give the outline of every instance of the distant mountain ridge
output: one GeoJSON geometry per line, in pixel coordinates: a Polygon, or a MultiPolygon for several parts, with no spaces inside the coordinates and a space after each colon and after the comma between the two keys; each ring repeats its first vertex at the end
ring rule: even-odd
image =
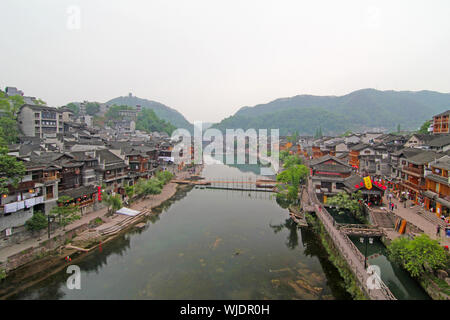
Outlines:
{"type": "Polygon", "coordinates": [[[321,127],[324,134],[333,134],[342,133],[348,130],[361,130],[374,128],[388,130],[395,130],[398,124],[404,129],[415,130],[425,121],[429,119],[435,114],[450,109],[450,93],[441,93],[433,91],[381,91],[374,89],[361,89],[342,96],[328,96],[298,95],[293,97],[277,99],[266,104],[260,104],[253,107],[243,107],[233,115],[213,126],[220,129],[233,128],[279,128],[283,135],[297,130],[303,134],[314,134],[317,128],[321,127]]]}
{"type": "Polygon", "coordinates": [[[164,120],[169,122],[177,128],[184,128],[192,132],[193,130],[193,125],[186,120],[186,119],[180,112],[161,103],[154,101],[136,97],[137,96],[122,96],[110,100],[105,103],[111,106],[112,105],[125,105],[133,107],[140,104],[142,108],[148,108],[153,110],[158,117],[164,120]]]}

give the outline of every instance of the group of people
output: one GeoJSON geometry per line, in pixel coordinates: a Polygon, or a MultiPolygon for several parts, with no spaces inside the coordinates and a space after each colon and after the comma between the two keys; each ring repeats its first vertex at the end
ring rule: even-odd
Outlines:
{"type": "Polygon", "coordinates": [[[394,194],[390,193],[389,192],[388,197],[389,200],[388,207],[391,211],[395,211],[393,210],[397,209],[397,205],[392,201],[393,197],[393,195],[394,194]]]}

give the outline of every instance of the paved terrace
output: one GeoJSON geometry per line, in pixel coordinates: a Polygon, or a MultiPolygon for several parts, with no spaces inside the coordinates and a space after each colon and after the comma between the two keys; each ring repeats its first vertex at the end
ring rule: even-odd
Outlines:
{"type": "MultiPolygon", "coordinates": [[[[446,245],[450,246],[450,238],[445,237],[445,229],[446,223],[435,215],[434,213],[428,212],[420,206],[416,205],[416,206],[411,207],[412,202],[408,200],[406,208],[404,208],[404,203],[402,203],[397,199],[393,197],[392,202],[397,205],[397,209],[394,209],[393,213],[402,218],[406,220],[420,229],[425,233],[430,236],[430,238],[438,240],[442,245],[446,245]],[[436,235],[436,228],[438,224],[441,226],[441,232],[439,236],[436,235]]],[[[388,192],[386,192],[386,198],[385,202],[387,207],[389,201],[388,198],[388,192]]]]}

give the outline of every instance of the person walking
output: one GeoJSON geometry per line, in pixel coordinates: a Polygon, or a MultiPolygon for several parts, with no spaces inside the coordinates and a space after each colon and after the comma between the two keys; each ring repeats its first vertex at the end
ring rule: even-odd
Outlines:
{"type": "Polygon", "coordinates": [[[436,236],[440,236],[440,229],[441,229],[440,225],[437,225],[436,230],[436,236]]]}

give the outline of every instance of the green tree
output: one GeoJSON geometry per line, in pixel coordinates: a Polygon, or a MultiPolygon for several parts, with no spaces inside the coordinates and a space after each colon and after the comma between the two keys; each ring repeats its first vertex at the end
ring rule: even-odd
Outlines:
{"type": "Polygon", "coordinates": [[[22,96],[19,95],[11,96],[6,97],[6,94],[2,91],[1,90],[0,97],[0,110],[2,110],[7,113],[10,118],[15,119],[18,111],[23,104],[24,104],[24,100],[22,96]]]}
{"type": "Polygon", "coordinates": [[[108,214],[111,214],[116,211],[122,208],[123,206],[120,196],[121,195],[115,194],[117,195],[108,195],[104,198],[104,202],[107,204],[108,214]]]}
{"type": "Polygon", "coordinates": [[[417,133],[422,134],[429,134],[428,129],[429,128],[431,124],[431,120],[426,120],[428,121],[425,121],[417,132],[417,133]]]}
{"type": "Polygon", "coordinates": [[[78,210],[78,206],[72,202],[73,198],[66,196],[60,196],[57,202],[57,206],[53,207],[50,213],[58,218],[58,223],[62,226],[65,231],[65,226],[74,221],[80,219],[80,216],[77,214],[78,210]]]}
{"type": "Polygon", "coordinates": [[[80,109],[78,105],[74,103],[70,103],[66,105],[67,108],[73,112],[75,116],[78,116],[80,111],[80,109]]]}
{"type": "Polygon", "coordinates": [[[289,152],[285,150],[283,150],[279,152],[279,159],[282,163],[283,162],[287,159],[286,158],[290,156],[289,152]]]}
{"type": "Polygon", "coordinates": [[[24,164],[18,160],[13,156],[8,155],[8,149],[5,147],[0,147],[0,194],[8,194],[9,192],[8,185],[10,184],[14,187],[16,187],[25,174],[26,170],[24,164]]]}
{"type": "Polygon", "coordinates": [[[170,135],[177,128],[170,123],[158,118],[153,110],[145,108],[139,113],[138,118],[136,124],[136,129],[141,130],[148,132],[152,132],[156,131],[161,132],[165,132],[170,135]]]}
{"type": "Polygon", "coordinates": [[[48,219],[45,215],[45,214],[40,211],[35,211],[37,212],[34,212],[32,217],[26,221],[25,226],[27,230],[34,232],[38,232],[39,238],[41,235],[41,230],[42,230],[48,227],[48,219]]]}
{"type": "Polygon", "coordinates": [[[100,105],[98,103],[94,102],[90,102],[86,104],[86,113],[89,115],[93,116],[99,112],[100,110],[100,105]]]}
{"type": "Polygon", "coordinates": [[[135,108],[125,105],[114,105],[109,107],[107,113],[106,111],[105,117],[109,120],[122,120],[123,118],[124,117],[120,115],[120,111],[125,110],[131,110],[135,109],[135,108]]]}
{"type": "Polygon", "coordinates": [[[125,189],[125,192],[128,198],[128,204],[131,204],[132,203],[132,199],[135,193],[135,186],[127,186],[123,189],[125,189]]]}
{"type": "Polygon", "coordinates": [[[305,166],[296,164],[298,165],[293,165],[283,171],[277,175],[277,181],[282,182],[287,186],[277,185],[281,192],[280,196],[285,196],[289,202],[296,202],[298,199],[299,185],[304,183],[309,173],[309,169],[305,166]]]}
{"type": "Polygon", "coordinates": [[[291,167],[295,165],[299,165],[303,163],[303,162],[301,158],[295,155],[289,155],[286,157],[284,157],[283,163],[283,167],[286,168],[287,168],[291,167]]]}
{"type": "Polygon", "coordinates": [[[327,199],[327,204],[331,206],[335,206],[339,209],[338,214],[345,214],[345,210],[347,210],[360,220],[364,220],[363,211],[360,202],[362,198],[362,191],[358,191],[350,195],[345,192],[341,192],[336,195],[331,197],[327,199]]]}
{"type": "Polygon", "coordinates": [[[166,171],[160,171],[156,173],[156,178],[163,182],[163,185],[167,184],[173,178],[174,174],[169,171],[165,170],[166,171]]]}
{"type": "Polygon", "coordinates": [[[136,185],[136,193],[140,196],[145,198],[150,195],[154,195],[159,194],[162,192],[163,182],[157,178],[152,178],[147,180],[141,179],[140,179],[136,185]]]}
{"type": "Polygon", "coordinates": [[[17,114],[20,107],[24,104],[24,100],[22,96],[18,95],[12,96],[7,97],[5,93],[0,90],[0,110],[2,114],[0,118],[0,144],[3,145],[15,143],[17,142],[18,131],[17,120],[17,114]]]}
{"type": "Polygon", "coordinates": [[[298,165],[293,165],[287,169],[283,171],[277,175],[277,181],[278,181],[289,184],[295,187],[297,187],[302,183],[304,183],[308,175],[309,171],[307,167],[303,165],[300,165],[296,164],[298,165]]]}
{"type": "Polygon", "coordinates": [[[418,277],[425,273],[427,267],[436,270],[446,266],[448,262],[448,257],[444,248],[440,245],[438,241],[431,239],[426,233],[416,237],[413,240],[403,237],[398,238],[392,241],[388,248],[389,256],[395,261],[399,263],[414,277],[418,277]]]}
{"type": "Polygon", "coordinates": [[[0,135],[3,140],[6,144],[12,144],[17,143],[18,133],[17,121],[14,118],[5,116],[6,117],[0,117],[0,135]]]}

